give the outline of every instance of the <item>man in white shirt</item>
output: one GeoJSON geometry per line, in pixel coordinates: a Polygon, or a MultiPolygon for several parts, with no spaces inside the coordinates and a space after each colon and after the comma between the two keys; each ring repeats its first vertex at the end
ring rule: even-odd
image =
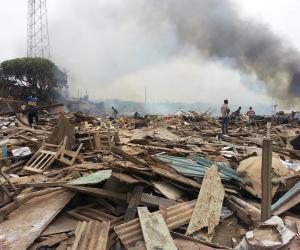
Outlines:
{"type": "Polygon", "coordinates": [[[228,134],[229,115],[230,111],[228,104],[228,100],[224,100],[224,103],[221,108],[222,120],[222,133],[223,135],[228,134]]]}

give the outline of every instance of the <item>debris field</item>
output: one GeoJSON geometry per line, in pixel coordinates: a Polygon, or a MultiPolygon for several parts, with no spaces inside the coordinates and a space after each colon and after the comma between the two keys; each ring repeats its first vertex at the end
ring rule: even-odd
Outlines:
{"type": "Polygon", "coordinates": [[[229,136],[220,135],[221,126],[219,119],[211,116],[206,112],[165,116],[151,115],[145,123],[134,117],[121,117],[114,119],[92,116],[81,113],[62,112],[62,106],[40,110],[40,122],[36,128],[28,128],[24,114],[2,113],[0,117],[1,172],[0,181],[0,250],[44,249],[73,250],[78,249],[101,250],[112,249],[149,250],[162,249],[293,249],[300,249],[300,142],[300,127],[292,122],[284,125],[272,122],[266,118],[258,119],[254,128],[248,128],[243,120],[230,122],[229,136]],[[264,157],[264,140],[271,141],[272,150],[270,158],[264,157]],[[270,172],[265,175],[262,168],[267,160],[271,163],[270,172]],[[271,214],[267,211],[272,202],[271,214]]]}

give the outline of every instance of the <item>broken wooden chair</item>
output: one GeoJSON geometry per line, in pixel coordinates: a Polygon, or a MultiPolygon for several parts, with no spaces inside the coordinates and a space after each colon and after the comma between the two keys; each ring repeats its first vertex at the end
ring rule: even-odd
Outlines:
{"type": "Polygon", "coordinates": [[[66,147],[62,144],[67,142],[66,141],[65,139],[60,145],[56,145],[47,143],[43,143],[41,147],[39,149],[31,158],[26,164],[24,168],[24,170],[25,170],[37,173],[41,173],[47,169],[55,160],[59,158],[64,147],[66,147]]]}
{"type": "Polygon", "coordinates": [[[73,165],[83,145],[83,143],[82,142],[76,151],[67,150],[66,148],[66,144],[67,138],[66,136],[64,139],[64,141],[60,156],[58,159],[61,162],[68,165],[69,166],[73,165]]]}

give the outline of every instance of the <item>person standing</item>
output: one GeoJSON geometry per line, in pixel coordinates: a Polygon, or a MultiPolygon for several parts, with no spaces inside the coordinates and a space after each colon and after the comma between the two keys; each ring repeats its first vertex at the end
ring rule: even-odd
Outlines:
{"type": "Polygon", "coordinates": [[[116,110],[113,106],[112,108],[113,112],[113,118],[116,119],[118,114],[117,108],[116,110]]]}
{"type": "Polygon", "coordinates": [[[228,100],[224,100],[224,103],[221,108],[222,120],[222,134],[224,135],[228,134],[229,115],[230,111],[228,104],[228,100]]]}
{"type": "Polygon", "coordinates": [[[247,114],[249,120],[248,124],[249,126],[253,126],[255,122],[255,112],[252,107],[249,107],[249,111],[248,109],[247,114]]]}
{"type": "Polygon", "coordinates": [[[232,112],[231,117],[234,118],[238,123],[240,121],[241,115],[241,107],[239,107],[236,111],[232,112]]]}
{"type": "Polygon", "coordinates": [[[38,124],[38,108],[39,98],[38,98],[33,94],[29,96],[28,96],[26,100],[27,102],[27,114],[29,126],[32,127],[33,121],[34,119],[37,126],[38,124]]]}

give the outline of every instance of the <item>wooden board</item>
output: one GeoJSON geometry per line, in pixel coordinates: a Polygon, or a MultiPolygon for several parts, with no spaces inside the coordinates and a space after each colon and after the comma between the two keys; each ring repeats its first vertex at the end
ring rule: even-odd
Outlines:
{"type": "Polygon", "coordinates": [[[87,187],[81,187],[73,185],[68,185],[64,184],[60,186],[63,188],[72,191],[82,193],[95,197],[117,199],[115,200],[127,201],[127,195],[125,194],[115,192],[104,189],[87,187]]]}
{"type": "Polygon", "coordinates": [[[115,172],[113,172],[112,175],[113,177],[129,184],[136,184],[141,182],[141,181],[133,177],[132,176],[125,173],[115,172]]]}
{"type": "Polygon", "coordinates": [[[139,217],[144,239],[145,241],[147,250],[158,250],[156,249],[165,250],[176,250],[177,248],[174,243],[168,228],[161,214],[159,213],[153,213],[151,214],[146,207],[139,207],[138,210],[139,217]]]}
{"type": "Polygon", "coordinates": [[[75,219],[68,215],[64,213],[65,214],[59,214],[47,227],[42,233],[41,236],[51,235],[53,234],[64,233],[75,230],[78,223],[78,220],[75,219]]]}
{"type": "Polygon", "coordinates": [[[161,206],[168,207],[173,206],[180,203],[157,196],[145,193],[143,193],[141,199],[141,203],[142,203],[147,206],[153,207],[157,207],[161,206]]]}
{"type": "Polygon", "coordinates": [[[141,186],[136,186],[133,191],[129,202],[127,210],[124,217],[124,221],[127,222],[135,218],[136,213],[137,209],[137,207],[140,203],[141,198],[143,190],[143,187],[141,186]]]}
{"type": "Polygon", "coordinates": [[[171,200],[178,201],[184,201],[180,198],[182,198],[185,196],[185,193],[180,189],[166,182],[162,181],[152,181],[152,185],[153,184],[155,189],[156,189],[167,198],[171,200]]]}
{"type": "Polygon", "coordinates": [[[300,202],[300,192],[299,192],[289,200],[283,205],[280,207],[274,212],[272,213],[275,215],[279,215],[283,213],[293,207],[299,204],[300,202]]]}
{"type": "Polygon", "coordinates": [[[74,193],[67,191],[58,191],[38,197],[31,200],[25,204],[21,206],[12,213],[9,216],[8,220],[4,221],[0,226],[0,242],[1,250],[24,250],[28,248],[35,240],[47,226],[74,196],[74,193]]]}
{"type": "Polygon", "coordinates": [[[220,178],[217,167],[211,167],[206,171],[195,207],[193,211],[192,217],[189,223],[188,228],[186,234],[189,235],[207,226],[208,230],[207,234],[203,235],[207,240],[207,242],[211,240],[213,235],[215,226],[219,225],[219,221],[221,214],[221,212],[225,191],[220,178]]]}

